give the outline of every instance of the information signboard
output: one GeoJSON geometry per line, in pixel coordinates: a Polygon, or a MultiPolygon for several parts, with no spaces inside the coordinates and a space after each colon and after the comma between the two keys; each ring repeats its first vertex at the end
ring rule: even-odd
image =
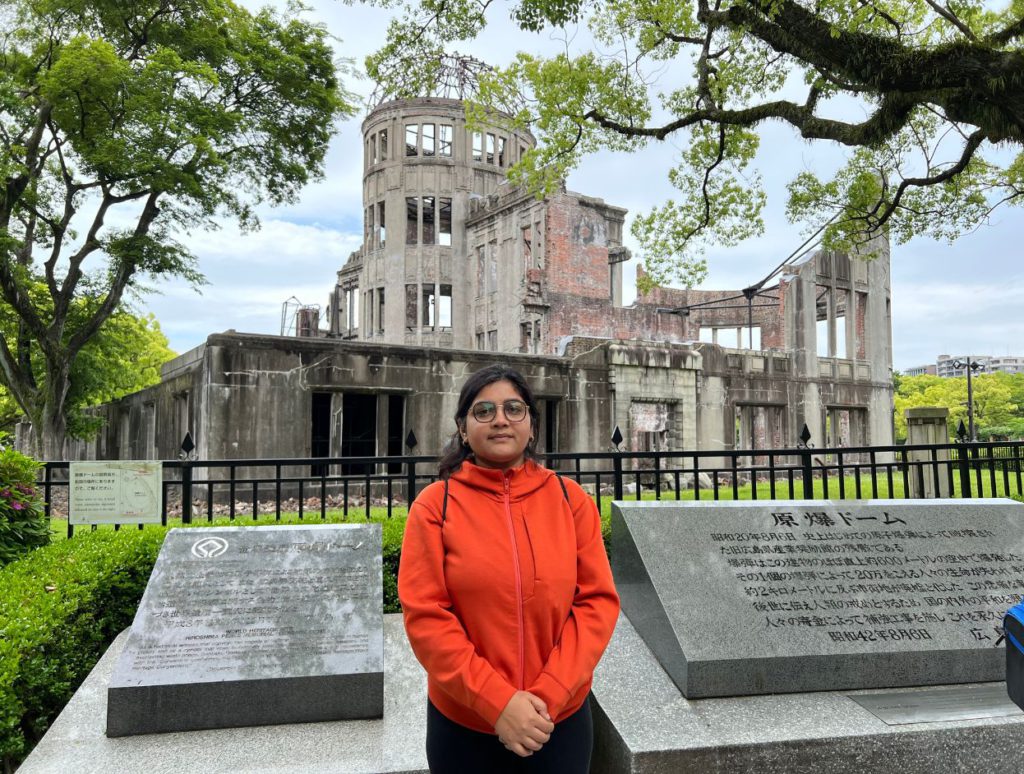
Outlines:
{"type": "Polygon", "coordinates": [[[69,523],[73,525],[143,523],[161,523],[162,462],[156,461],[104,461],[100,462],[70,462],[69,503],[69,523]]]}

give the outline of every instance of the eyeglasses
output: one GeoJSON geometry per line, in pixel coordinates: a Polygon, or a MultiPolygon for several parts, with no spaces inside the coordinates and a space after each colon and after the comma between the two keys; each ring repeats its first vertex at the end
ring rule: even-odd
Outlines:
{"type": "MultiPolygon", "coordinates": [[[[524,420],[528,413],[527,405],[522,400],[510,399],[500,404],[505,418],[509,423],[517,423],[524,420]]],[[[472,405],[471,412],[476,421],[483,423],[492,421],[496,417],[498,405],[491,401],[482,401],[472,405]]]]}

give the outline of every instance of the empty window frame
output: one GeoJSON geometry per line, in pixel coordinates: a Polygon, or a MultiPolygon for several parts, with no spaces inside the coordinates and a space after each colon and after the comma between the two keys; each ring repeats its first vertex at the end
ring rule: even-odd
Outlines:
{"type": "Polygon", "coordinates": [[[483,352],[485,344],[485,333],[479,331],[476,335],[476,349],[483,352]]]}
{"type": "Polygon", "coordinates": [[[699,331],[699,338],[700,342],[713,343],[726,348],[761,350],[761,327],[756,325],[752,328],[745,326],[736,327],[730,326],[710,327],[702,326],[699,331]]]}
{"type": "Polygon", "coordinates": [[[444,157],[451,157],[453,154],[453,126],[442,124],[438,126],[438,155],[444,157]]]}
{"type": "Polygon", "coordinates": [[[828,318],[816,320],[816,353],[818,357],[830,357],[830,352],[829,336],[830,330],[828,318]]]}
{"type": "Polygon", "coordinates": [[[372,205],[367,208],[366,215],[367,220],[366,229],[367,245],[368,249],[372,249],[375,245],[376,230],[374,221],[375,213],[375,207],[372,205]]]}
{"type": "Polygon", "coordinates": [[[431,196],[422,197],[422,244],[431,245],[435,243],[435,197],[431,196]]]}
{"type": "Polygon", "coordinates": [[[438,302],[436,311],[438,327],[442,330],[449,330],[452,326],[452,286],[443,284],[439,286],[438,302]]]}
{"type": "Polygon", "coordinates": [[[495,164],[495,135],[488,133],[486,136],[486,149],[485,160],[487,164],[495,164]]]}
{"type": "Polygon", "coordinates": [[[418,155],[418,140],[419,126],[414,124],[414,125],[405,125],[406,147],[405,156],[414,156],[418,155]]]}
{"type": "Polygon", "coordinates": [[[379,159],[384,162],[388,157],[388,129],[383,129],[379,134],[379,159]]]}
{"type": "Polygon", "coordinates": [[[377,328],[379,335],[384,333],[385,294],[385,288],[379,288],[377,292],[378,294],[377,328]]]}
{"type": "Polygon", "coordinates": [[[502,137],[497,137],[497,153],[498,165],[502,167],[506,167],[506,138],[502,137]]]}
{"type": "Polygon", "coordinates": [[[384,248],[386,244],[385,207],[385,202],[377,202],[376,208],[377,206],[377,229],[378,247],[384,248]]]}
{"type": "Polygon", "coordinates": [[[419,235],[418,223],[419,213],[419,199],[416,197],[406,197],[406,245],[414,245],[418,243],[419,235]]]}
{"type": "Polygon", "coordinates": [[[532,231],[531,226],[527,225],[521,228],[521,235],[520,244],[525,268],[533,268],[532,241],[532,231]]]}
{"type": "Polygon", "coordinates": [[[834,318],[835,338],[835,344],[834,355],[835,357],[844,359],[848,357],[847,344],[846,318],[845,314],[839,314],[834,318]]]}
{"type": "Polygon", "coordinates": [[[369,160],[371,164],[375,164],[378,162],[377,149],[377,139],[376,135],[371,135],[369,140],[370,144],[369,149],[369,160]]]}
{"type": "Polygon", "coordinates": [[[478,162],[483,162],[483,135],[475,131],[472,135],[472,160],[478,162]]]}
{"type": "Polygon", "coordinates": [[[353,335],[358,331],[359,325],[359,297],[360,297],[358,285],[352,285],[344,288],[346,308],[347,313],[346,318],[347,331],[349,335],[353,335]]]}
{"type": "Polygon", "coordinates": [[[439,198],[438,217],[438,244],[442,246],[451,246],[452,242],[452,202],[451,198],[439,198]]]}
{"type": "Polygon", "coordinates": [[[435,142],[435,124],[431,123],[426,123],[421,125],[421,131],[420,129],[422,154],[425,157],[433,157],[436,151],[435,142]]]}
{"type": "MultiPolygon", "coordinates": [[[[421,305],[422,325],[425,330],[447,330],[451,328],[452,322],[452,285],[441,285],[436,288],[440,291],[435,294],[435,285],[425,285],[421,288],[421,305]]],[[[415,303],[415,291],[413,291],[413,303],[415,303]]],[[[407,286],[407,295],[409,288],[414,286],[407,286]]]]}
{"type": "Polygon", "coordinates": [[[492,330],[487,333],[488,345],[488,350],[494,352],[498,350],[497,330],[492,330]]]}
{"type": "Polygon", "coordinates": [[[761,326],[756,326],[750,327],[744,326],[739,329],[739,344],[738,348],[744,349],[761,350],[761,326]]]}
{"type": "Polygon", "coordinates": [[[533,342],[533,322],[528,321],[520,323],[520,352],[525,353],[530,353],[535,351],[532,346],[533,342]]]}

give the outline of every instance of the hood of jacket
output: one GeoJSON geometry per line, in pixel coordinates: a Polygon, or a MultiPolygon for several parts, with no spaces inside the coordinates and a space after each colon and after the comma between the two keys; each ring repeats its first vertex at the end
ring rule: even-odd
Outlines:
{"type": "Polygon", "coordinates": [[[538,465],[533,460],[527,460],[520,466],[503,471],[498,469],[482,467],[466,459],[457,471],[452,474],[450,478],[483,494],[499,500],[504,499],[506,480],[511,501],[521,500],[543,486],[554,476],[554,472],[538,465]]]}

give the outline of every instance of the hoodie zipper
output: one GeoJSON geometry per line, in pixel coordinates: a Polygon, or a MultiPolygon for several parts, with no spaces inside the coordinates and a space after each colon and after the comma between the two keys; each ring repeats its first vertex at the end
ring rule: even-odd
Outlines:
{"type": "Polygon", "coordinates": [[[518,618],[518,645],[519,667],[519,689],[524,690],[524,621],[521,574],[518,551],[510,505],[510,487],[508,477],[503,474],[504,498],[504,503],[512,548],[518,618]]]}

